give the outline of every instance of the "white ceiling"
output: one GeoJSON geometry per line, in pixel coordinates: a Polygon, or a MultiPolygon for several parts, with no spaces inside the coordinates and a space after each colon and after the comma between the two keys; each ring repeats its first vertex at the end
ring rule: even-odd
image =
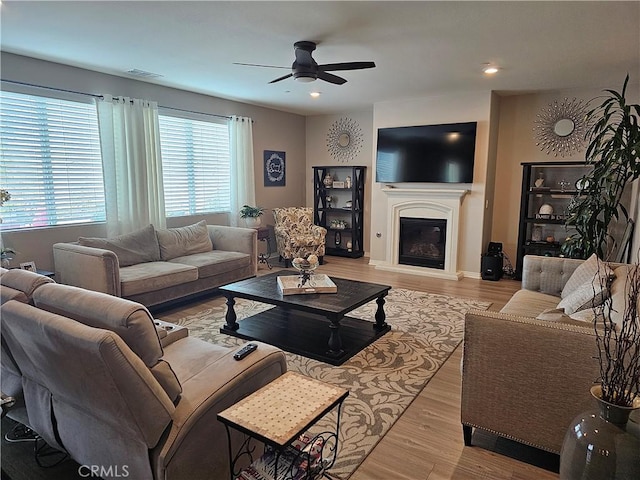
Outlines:
{"type": "Polygon", "coordinates": [[[618,89],[628,72],[637,83],[640,72],[640,1],[615,2],[463,2],[399,1],[377,2],[298,1],[294,2],[148,1],[3,1],[0,7],[2,50],[124,77],[133,68],[163,75],[149,82],[306,115],[365,109],[377,102],[480,90],[494,90],[503,94],[572,88],[608,87],[618,89]],[[268,81],[286,74],[288,70],[233,65],[237,62],[289,67],[294,59],[293,42],[308,39],[319,44],[313,56],[319,64],[352,61],[375,61],[377,69],[337,72],[349,81],[341,87],[321,81],[303,84],[290,79],[270,85],[268,81]],[[496,63],[503,69],[491,79],[480,72],[484,63],[496,63]],[[314,89],[323,93],[317,100],[307,94],[314,89]]]}

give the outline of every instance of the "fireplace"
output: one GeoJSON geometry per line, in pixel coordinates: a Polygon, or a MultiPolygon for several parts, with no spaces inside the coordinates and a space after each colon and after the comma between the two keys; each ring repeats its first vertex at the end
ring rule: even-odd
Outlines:
{"type": "Polygon", "coordinates": [[[399,264],[433,268],[444,270],[445,266],[446,238],[447,219],[415,218],[400,217],[400,227],[398,261],[399,264]]]}
{"type": "MultiPolygon", "coordinates": [[[[460,280],[464,275],[457,269],[458,253],[458,245],[460,233],[460,211],[463,197],[468,194],[470,190],[453,188],[449,189],[431,188],[404,188],[387,186],[381,189],[387,198],[387,221],[386,260],[376,262],[376,268],[393,271],[453,280],[460,280]],[[411,251],[411,245],[401,246],[401,219],[422,221],[427,220],[440,223],[427,225],[427,228],[431,227],[431,232],[425,231],[438,239],[430,243],[436,248],[430,248],[431,255],[417,255],[422,263],[418,264],[414,263],[414,258],[400,260],[400,250],[403,249],[403,254],[411,251]],[[439,255],[433,255],[437,248],[439,255]],[[434,230],[436,226],[440,230],[434,230]]],[[[415,226],[411,225],[408,230],[413,230],[415,226]]],[[[417,235],[414,231],[412,235],[417,235]]]]}

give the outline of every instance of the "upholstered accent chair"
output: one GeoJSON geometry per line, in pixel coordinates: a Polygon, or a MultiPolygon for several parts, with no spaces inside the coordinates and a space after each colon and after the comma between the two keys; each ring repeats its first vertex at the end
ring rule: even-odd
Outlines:
{"type": "Polygon", "coordinates": [[[325,252],[325,246],[326,228],[313,224],[313,209],[308,207],[284,207],[273,209],[275,225],[274,229],[278,253],[281,261],[284,260],[286,265],[290,265],[291,260],[297,257],[305,257],[311,254],[317,255],[322,265],[325,252]]]}

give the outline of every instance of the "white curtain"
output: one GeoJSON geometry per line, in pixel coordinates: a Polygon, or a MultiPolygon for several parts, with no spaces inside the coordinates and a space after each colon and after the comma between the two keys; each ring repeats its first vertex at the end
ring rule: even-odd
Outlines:
{"type": "Polygon", "coordinates": [[[231,176],[231,202],[230,225],[235,226],[245,226],[240,222],[239,211],[245,204],[255,206],[255,184],[252,127],[252,120],[247,117],[232,116],[230,120],[231,176]]]}
{"type": "Polygon", "coordinates": [[[158,228],[166,228],[162,172],[162,168],[157,103],[143,100],[124,97],[114,98],[108,94],[96,100],[103,165],[106,199],[107,235],[112,236],[133,231],[151,223],[158,228]]]}

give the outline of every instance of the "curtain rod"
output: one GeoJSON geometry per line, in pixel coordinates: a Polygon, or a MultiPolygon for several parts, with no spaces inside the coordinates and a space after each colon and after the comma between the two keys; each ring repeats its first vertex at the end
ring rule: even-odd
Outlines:
{"type": "MultiPolygon", "coordinates": [[[[24,82],[16,81],[12,80],[0,79],[1,82],[11,83],[13,84],[30,87],[69,93],[97,98],[104,98],[103,95],[94,94],[59,88],[37,85],[24,82]]],[[[233,117],[231,116],[222,115],[209,113],[193,111],[174,107],[170,107],[158,105],[159,108],[203,115],[211,116],[221,118],[230,119],[233,117]]]]}

